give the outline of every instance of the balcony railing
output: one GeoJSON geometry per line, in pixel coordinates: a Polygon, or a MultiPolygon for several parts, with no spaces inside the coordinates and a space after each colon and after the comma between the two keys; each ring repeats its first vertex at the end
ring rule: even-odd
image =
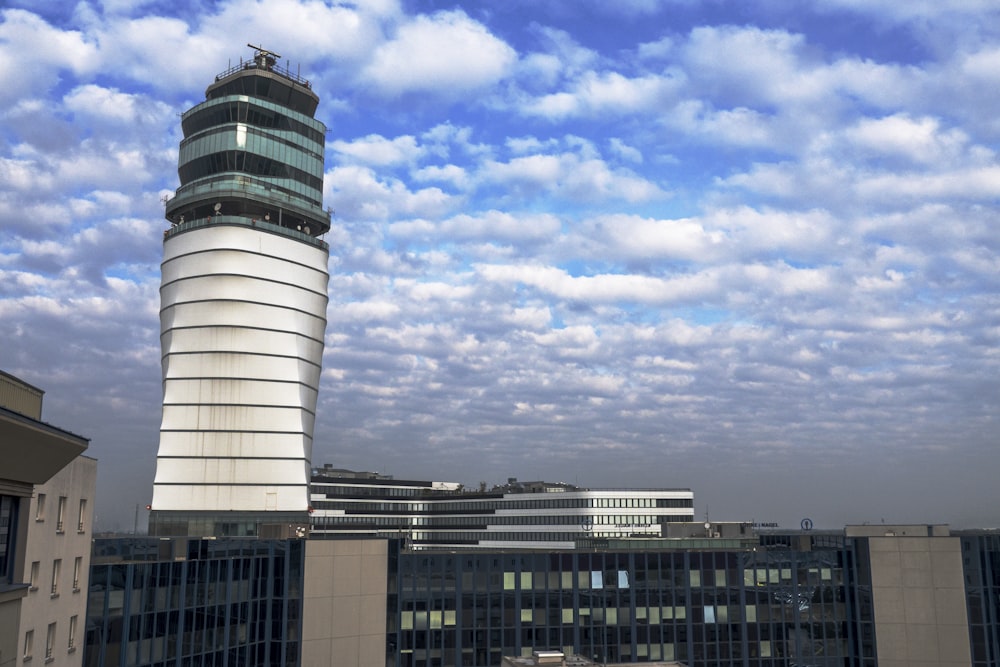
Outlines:
{"type": "Polygon", "coordinates": [[[175,225],[164,231],[164,240],[181,233],[204,227],[222,225],[251,227],[266,232],[290,238],[328,251],[328,244],[322,240],[301,232],[261,220],[255,220],[238,216],[219,215],[210,218],[188,221],[175,225]]]}

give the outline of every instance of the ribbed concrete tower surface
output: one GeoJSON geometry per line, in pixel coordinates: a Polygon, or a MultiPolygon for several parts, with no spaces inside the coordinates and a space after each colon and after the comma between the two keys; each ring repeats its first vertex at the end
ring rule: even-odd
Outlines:
{"type": "Polygon", "coordinates": [[[325,126],[313,118],[319,100],[307,81],[277,65],[278,55],[256,47],[255,59],[222,72],[206,90],[206,100],[183,114],[178,173],[181,185],[165,207],[170,227],[164,234],[160,311],[163,384],[163,409],[149,532],[161,535],[277,535],[308,524],[312,440],[326,322],[328,246],[320,237],[330,228],[329,214],[322,207],[325,126]]]}

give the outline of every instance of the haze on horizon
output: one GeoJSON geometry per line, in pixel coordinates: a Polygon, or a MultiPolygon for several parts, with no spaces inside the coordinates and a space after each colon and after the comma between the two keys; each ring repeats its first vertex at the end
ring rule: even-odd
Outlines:
{"type": "Polygon", "coordinates": [[[959,526],[1000,526],[1000,259],[997,91],[1000,87],[1000,8],[992,1],[819,0],[812,2],[698,0],[409,1],[229,0],[204,2],[8,0],[0,10],[0,368],[46,390],[44,420],[87,437],[99,462],[98,527],[131,530],[135,508],[150,501],[160,414],[159,280],[164,198],[175,190],[180,113],[198,102],[215,75],[251,53],[248,42],[273,50],[311,82],[321,99],[317,117],[328,125],[324,201],[334,210],[327,338],[313,463],[475,485],[513,478],[571,482],[590,487],[690,487],[699,517],[835,527],[858,522],[941,522],[959,526]]]}

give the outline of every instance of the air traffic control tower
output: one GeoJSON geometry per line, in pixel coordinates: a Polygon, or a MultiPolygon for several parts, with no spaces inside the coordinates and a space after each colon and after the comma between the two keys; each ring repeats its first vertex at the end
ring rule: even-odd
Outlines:
{"type": "Polygon", "coordinates": [[[171,226],[164,234],[160,311],[163,388],[162,419],[150,519],[151,535],[241,535],[280,536],[305,532],[308,522],[312,440],[326,324],[329,246],[320,238],[330,229],[330,215],[322,207],[325,125],[313,118],[319,100],[308,81],[278,64],[278,55],[253,45],[256,57],[220,73],[206,91],[206,100],[183,114],[178,166],[180,185],[164,212],[171,226]]]}

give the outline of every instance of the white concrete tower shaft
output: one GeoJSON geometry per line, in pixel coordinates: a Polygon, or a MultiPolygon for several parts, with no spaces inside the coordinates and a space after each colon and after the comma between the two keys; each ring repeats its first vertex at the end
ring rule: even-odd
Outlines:
{"type": "Polygon", "coordinates": [[[164,396],[150,530],[159,535],[257,535],[263,525],[307,524],[312,445],[326,324],[328,247],[319,237],[329,229],[329,216],[321,206],[325,126],[311,117],[319,100],[305,80],[275,67],[275,54],[259,49],[255,60],[223,72],[206,91],[206,101],[183,114],[179,169],[181,186],[167,205],[166,216],[173,226],[165,233],[161,283],[161,341],[164,396]]]}

